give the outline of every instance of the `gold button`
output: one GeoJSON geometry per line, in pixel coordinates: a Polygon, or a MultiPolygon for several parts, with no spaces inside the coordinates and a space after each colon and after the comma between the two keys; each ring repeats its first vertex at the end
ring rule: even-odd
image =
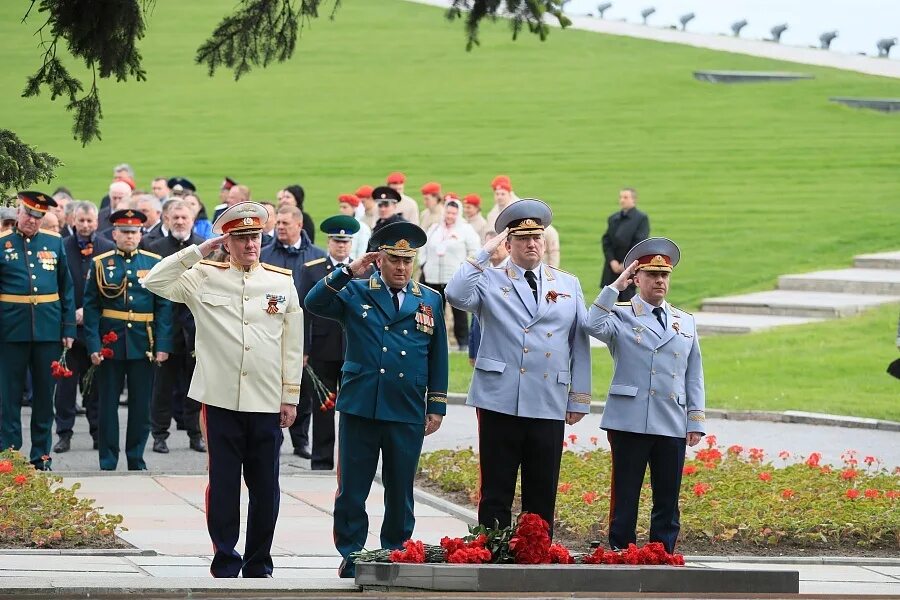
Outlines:
{"type": "Polygon", "coordinates": [[[129,275],[131,274],[131,270],[126,270],[126,274],[129,275]]]}
{"type": "Polygon", "coordinates": [[[127,285],[128,288],[131,288],[132,287],[132,283],[130,282],[128,282],[127,285]]]}
{"type": "Polygon", "coordinates": [[[27,251],[27,255],[30,256],[32,255],[32,251],[28,250],[30,251],[27,251]]]}
{"type": "Polygon", "coordinates": [[[242,374],[242,376],[247,376],[248,374],[248,372],[247,371],[243,371],[242,374]]]}
{"type": "Polygon", "coordinates": [[[524,368],[520,368],[520,373],[524,374],[526,371],[526,369],[524,368]]]}
{"type": "Polygon", "coordinates": [[[530,352],[528,351],[530,350],[526,347],[527,348],[523,348],[523,352],[526,353],[530,352]]]}
{"type": "Polygon", "coordinates": [[[244,325],[248,325],[249,323],[249,321],[247,320],[245,320],[243,321],[244,325]]]}
{"type": "Polygon", "coordinates": [[[129,301],[133,301],[133,297],[131,296],[129,296],[128,299],[129,301]]]}
{"type": "Polygon", "coordinates": [[[29,242],[32,240],[30,238],[25,238],[27,239],[24,241],[29,242]]]}
{"type": "Polygon", "coordinates": [[[128,328],[132,328],[132,322],[131,324],[130,322],[126,324],[127,329],[128,328]]]}
{"type": "Polygon", "coordinates": [[[408,331],[405,329],[402,331],[403,335],[407,335],[408,331]]]}
{"type": "Polygon", "coordinates": [[[39,288],[35,287],[34,286],[33,291],[37,292],[39,290],[37,289],[39,288]]]}
{"type": "Polygon", "coordinates": [[[30,262],[29,267],[34,268],[35,265],[32,262],[31,264],[30,262]]]}
{"type": "Polygon", "coordinates": [[[126,263],[130,263],[131,261],[130,259],[126,259],[125,261],[126,263]]]}

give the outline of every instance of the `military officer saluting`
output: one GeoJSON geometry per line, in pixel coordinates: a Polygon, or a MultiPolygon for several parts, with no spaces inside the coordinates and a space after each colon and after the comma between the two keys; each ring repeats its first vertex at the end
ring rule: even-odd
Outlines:
{"type": "Polygon", "coordinates": [[[172,307],[170,302],[144,288],[140,281],[160,260],[159,255],[138,248],[141,238],[141,227],[147,218],[134,208],[113,212],[109,217],[116,249],[96,256],[86,284],[84,298],[84,321],[86,345],[92,364],[99,366],[95,377],[99,395],[98,425],[99,461],[101,470],[116,470],[119,454],[119,436],[118,401],[127,377],[128,395],[128,415],[125,450],[128,470],[147,470],[143,455],[150,428],[150,407],[154,377],[154,364],[166,361],[172,349],[171,329],[172,307]],[[103,342],[110,332],[116,333],[116,342],[103,342]],[[105,349],[112,350],[112,356],[104,358],[105,349]]]}
{"type": "Polygon", "coordinates": [[[334,535],[336,547],[345,559],[339,571],[341,577],[354,577],[355,567],[346,556],[363,548],[369,531],[365,505],[381,454],[385,510],[380,539],[382,548],[398,548],[414,534],[413,484],[424,436],[437,430],[445,413],[448,376],[448,350],[442,300],[436,291],[410,280],[417,249],[426,243],[426,233],[412,223],[400,222],[382,227],[369,241],[379,251],[367,253],[319,281],[306,297],[306,309],[318,315],[339,321],[346,334],[346,348],[336,409],[341,412],[339,424],[338,481],[334,512],[334,535]],[[365,273],[374,261],[381,272],[366,279],[352,279],[365,273]]]}
{"type": "Polygon", "coordinates": [[[603,288],[589,311],[590,334],[607,344],[614,361],[614,371],[600,427],[607,430],[613,461],[609,545],[622,550],[637,539],[635,533],[639,498],[648,461],[650,467],[653,496],[649,538],[651,542],[663,542],[668,552],[673,552],[680,528],[678,502],[686,445],[696,445],[704,433],[705,409],[704,379],[696,323],[692,315],[669,304],[666,300],[671,272],[680,260],[680,251],[675,243],[665,238],[650,238],[637,244],[626,254],[624,270],[612,284],[603,288]],[[633,282],[637,283],[639,293],[628,302],[616,302],[617,296],[633,282]]]}
{"type": "Polygon", "coordinates": [[[591,371],[589,340],[584,325],[586,315],[580,283],[575,276],[543,263],[545,227],[551,224],[552,213],[548,205],[537,199],[522,199],[507,206],[497,217],[496,225],[502,233],[488,241],[482,250],[459,267],[444,291],[451,306],[476,314],[482,333],[467,404],[478,408],[481,482],[478,522],[489,527],[510,525],[517,475],[521,465],[522,511],[537,513],[549,523],[552,532],[565,423],[574,424],[590,411],[591,371]],[[501,242],[511,254],[505,267],[491,268],[490,257],[501,242]]]}
{"type": "Polygon", "coordinates": [[[143,280],[148,289],[175,302],[185,303],[194,316],[196,327],[196,364],[188,396],[201,402],[201,425],[207,440],[209,482],[206,511],[208,529],[215,551],[210,570],[213,577],[270,577],[273,570],[271,549],[279,508],[279,458],[283,435],[281,430],[294,422],[300,391],[303,345],[303,314],[290,270],[259,262],[262,231],[269,216],[265,206],[254,202],[240,202],[224,210],[212,227],[217,236],[164,258],[143,280]],[[241,481],[242,475],[250,495],[243,557],[236,549],[241,527],[241,481]],[[230,255],[227,262],[204,261],[204,257],[221,246],[230,255]]]}
{"type": "Polygon", "coordinates": [[[0,374],[0,448],[22,448],[21,402],[27,369],[31,371],[33,388],[32,411],[30,426],[32,446],[29,457],[32,464],[38,469],[50,468],[50,461],[41,457],[50,456],[54,415],[53,395],[55,383],[51,375],[50,363],[59,358],[62,347],[71,348],[76,332],[73,282],[67,266],[63,242],[60,234],[38,229],[44,214],[57,203],[48,195],[32,191],[18,192],[19,204],[15,228],[0,233],[3,258],[0,262],[0,374]]]}

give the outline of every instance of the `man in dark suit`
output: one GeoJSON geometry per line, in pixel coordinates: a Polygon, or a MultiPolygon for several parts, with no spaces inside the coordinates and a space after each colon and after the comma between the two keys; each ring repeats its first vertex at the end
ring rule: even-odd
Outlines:
{"type": "MultiPolygon", "coordinates": [[[[342,367],[345,347],[343,329],[337,321],[319,316],[304,310],[304,346],[306,363],[329,391],[336,393],[342,367]]],[[[301,305],[314,285],[337,268],[349,263],[349,255],[354,234],[359,230],[359,222],[351,216],[339,215],[324,220],[319,228],[328,236],[327,256],[305,262],[298,289],[301,305]]],[[[312,386],[308,376],[306,372],[300,388],[311,407],[312,427],[311,470],[330,470],[334,469],[335,417],[334,408],[325,405],[326,398],[321,397],[312,386]]]]}
{"type": "MultiPolygon", "coordinates": [[[[326,253],[320,248],[313,245],[303,228],[303,218],[301,210],[294,206],[285,205],[278,209],[276,215],[275,240],[267,246],[263,247],[260,254],[260,262],[290,270],[299,296],[304,264],[314,259],[326,257],[326,253]]],[[[296,419],[289,430],[294,449],[294,454],[309,459],[311,455],[309,449],[309,431],[312,409],[306,396],[302,395],[298,406],[296,419]]]]}
{"type": "MultiPolygon", "coordinates": [[[[151,418],[154,453],[169,453],[167,441],[173,415],[179,429],[186,429],[189,439],[189,448],[199,452],[205,452],[206,448],[199,425],[200,403],[187,396],[189,383],[192,379],[196,361],[194,355],[195,333],[196,329],[192,314],[185,304],[173,302],[172,349],[168,359],[160,365],[156,375],[155,389],[151,404],[151,418]]],[[[193,233],[194,212],[183,200],[173,199],[166,204],[166,213],[169,226],[168,235],[151,243],[149,250],[165,258],[193,245],[199,246],[205,239],[193,233]]]]}
{"type": "Polygon", "coordinates": [[[136,197],[136,206],[138,210],[144,214],[147,220],[142,229],[141,248],[148,249],[157,241],[166,237],[169,232],[165,222],[165,213],[160,200],[155,196],[151,194],[146,194],[136,197]]]}
{"type": "MultiPolygon", "coordinates": [[[[82,377],[91,364],[85,344],[85,334],[83,324],[83,299],[86,279],[91,272],[93,257],[115,248],[115,244],[96,234],[98,213],[96,206],[89,202],[76,202],[73,211],[76,234],[63,240],[68,268],[73,280],[77,330],[77,337],[67,355],[67,367],[73,371],[73,377],[58,379],[55,398],[55,419],[58,441],[52,451],[62,453],[70,450],[76,413],[76,394],[82,377]]],[[[97,450],[98,430],[98,399],[97,386],[93,385],[86,395],[82,388],[82,403],[86,412],[91,436],[97,450]]]]}
{"type": "MultiPolygon", "coordinates": [[[[602,244],[605,260],[600,286],[602,288],[613,283],[623,271],[626,265],[622,263],[629,250],[639,242],[649,238],[649,217],[636,207],[637,193],[633,188],[623,188],[619,194],[620,211],[613,214],[608,218],[608,228],[602,238],[602,244]]],[[[619,294],[619,301],[628,301],[635,295],[635,287],[633,283],[619,294]]]]}

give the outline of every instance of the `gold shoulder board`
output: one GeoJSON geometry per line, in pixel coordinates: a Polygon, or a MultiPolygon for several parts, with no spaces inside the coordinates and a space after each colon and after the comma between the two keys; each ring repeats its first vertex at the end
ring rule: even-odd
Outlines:
{"type": "Polygon", "coordinates": [[[40,232],[49,235],[59,238],[63,237],[59,233],[52,231],[44,229],[39,229],[40,232]]]}
{"type": "Polygon", "coordinates": [[[230,268],[230,264],[227,262],[222,262],[205,259],[203,259],[198,262],[202,264],[224,269],[230,268]]]}
{"type": "Polygon", "coordinates": [[[261,266],[266,270],[283,274],[288,276],[292,276],[292,270],[279,267],[266,263],[260,263],[261,266]]]}
{"type": "Polygon", "coordinates": [[[116,253],[116,250],[111,250],[96,256],[93,259],[95,262],[107,257],[116,253]]]}
{"type": "Polygon", "coordinates": [[[570,275],[574,277],[575,277],[575,275],[567,271],[561,269],[557,267],[547,264],[546,266],[556,271],[570,275]]]}
{"type": "Polygon", "coordinates": [[[320,258],[314,259],[305,263],[304,262],[304,267],[308,267],[323,263],[327,260],[324,256],[320,258]]]}
{"type": "Polygon", "coordinates": [[[137,251],[141,254],[154,258],[158,259],[162,259],[161,255],[148,251],[141,249],[137,251]]]}

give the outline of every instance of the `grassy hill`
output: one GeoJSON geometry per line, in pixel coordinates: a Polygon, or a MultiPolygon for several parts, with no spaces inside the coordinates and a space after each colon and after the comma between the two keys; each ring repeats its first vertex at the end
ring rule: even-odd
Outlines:
{"type": "MultiPolygon", "coordinates": [[[[185,175],[195,180],[207,204],[213,204],[221,178],[227,174],[252,187],[255,199],[272,199],[280,186],[301,181],[308,193],[307,208],[317,220],[334,213],[336,194],[379,181],[391,170],[405,170],[414,196],[423,181],[439,180],[447,190],[490,197],[489,182],[496,173],[509,173],[519,195],[540,197],[552,204],[562,239],[563,266],[580,277],[588,297],[595,292],[602,259],[598,243],[622,185],[639,189],[641,207],[651,215],[652,234],[670,236],[681,244],[684,260],[674,279],[672,302],[690,309],[704,297],[771,287],[778,274],[849,264],[853,253],[896,248],[900,221],[900,116],[844,108],[827,102],[831,95],[900,97],[900,81],[667,44],[575,31],[554,31],[545,44],[527,35],[514,43],[504,22],[485,26],[480,49],[465,53],[462,25],[445,21],[439,9],[395,0],[343,3],[335,21],[320,20],[305,30],[293,61],[251,74],[237,83],[224,71],[211,80],[192,60],[196,49],[234,2],[213,0],[202,2],[156,2],[142,51],[150,79],[144,83],[102,83],[103,140],[84,149],[71,139],[71,118],[60,101],[20,99],[26,76],[38,66],[37,13],[27,26],[19,23],[26,6],[10,2],[0,4],[1,126],[13,128],[23,138],[66,162],[54,184],[68,185],[79,198],[100,199],[116,162],[131,162],[144,186],[156,175],[185,175]],[[789,84],[717,86],[694,81],[690,73],[697,68],[746,69],[800,69],[816,74],[816,80],[789,84]]],[[[885,340],[867,336],[847,351],[872,362],[856,377],[881,367],[867,350],[885,340]]],[[[748,347],[742,338],[714,342],[726,363],[748,347]]],[[[818,354],[821,371],[835,377],[842,357],[818,354]]],[[[886,384],[873,393],[896,398],[896,390],[886,384]]]]}

